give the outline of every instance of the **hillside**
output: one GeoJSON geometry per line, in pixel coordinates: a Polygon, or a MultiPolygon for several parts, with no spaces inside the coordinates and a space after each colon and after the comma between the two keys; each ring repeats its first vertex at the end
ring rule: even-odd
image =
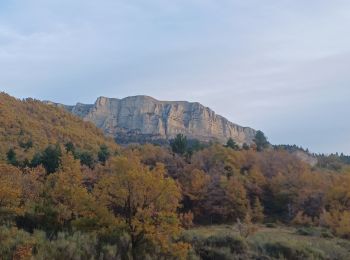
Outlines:
{"type": "Polygon", "coordinates": [[[74,106],[66,106],[49,102],[57,106],[64,107],[69,111],[85,120],[93,123],[107,134],[116,138],[119,143],[139,142],[168,140],[174,138],[177,134],[181,133],[192,139],[197,139],[204,142],[213,141],[224,143],[230,138],[234,138],[237,143],[242,144],[244,143],[251,144],[255,135],[256,131],[248,127],[243,127],[229,121],[225,118],[217,114],[209,108],[204,106],[197,102],[193,103],[184,101],[160,101],[148,96],[134,96],[121,99],[101,97],[92,105],[78,103],[74,106]]]}
{"type": "Polygon", "coordinates": [[[61,108],[30,99],[22,101],[1,93],[0,104],[0,143],[2,160],[0,166],[0,259],[228,259],[349,259],[350,219],[350,166],[342,162],[349,158],[344,155],[320,156],[321,163],[314,165],[296,152],[308,152],[295,146],[262,146],[257,132],[256,145],[240,147],[235,145],[212,143],[198,145],[195,150],[189,143],[179,143],[186,150],[174,149],[178,146],[132,145],[118,148],[113,139],[107,139],[100,130],[91,123],[82,120],[61,108]]]}
{"type": "Polygon", "coordinates": [[[55,144],[57,143],[64,144],[71,141],[77,148],[97,152],[101,144],[106,144],[111,148],[117,147],[112,140],[106,138],[102,132],[89,122],[85,122],[62,109],[47,105],[39,101],[31,99],[19,100],[4,93],[0,93],[0,160],[4,160],[9,149],[13,148],[21,159],[27,158],[29,161],[37,151],[42,150],[50,144],[55,144]]]}

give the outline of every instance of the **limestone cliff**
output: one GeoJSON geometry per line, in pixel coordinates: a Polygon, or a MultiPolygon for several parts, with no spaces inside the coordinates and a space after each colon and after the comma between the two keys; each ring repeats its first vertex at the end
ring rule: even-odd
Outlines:
{"type": "Polygon", "coordinates": [[[198,103],[193,103],[182,101],[159,101],[151,97],[145,96],[134,96],[120,99],[101,97],[92,105],[88,105],[79,103],[74,106],[63,106],[69,111],[87,121],[93,122],[107,134],[116,137],[119,142],[130,142],[162,140],[168,140],[174,138],[177,134],[181,133],[192,139],[197,139],[203,141],[216,141],[224,143],[231,137],[238,143],[251,143],[256,133],[253,129],[246,127],[242,127],[230,122],[210,109],[198,103]]]}

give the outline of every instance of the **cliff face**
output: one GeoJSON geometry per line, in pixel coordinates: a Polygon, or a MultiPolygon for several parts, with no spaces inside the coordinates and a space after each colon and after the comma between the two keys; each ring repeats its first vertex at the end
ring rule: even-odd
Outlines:
{"type": "Polygon", "coordinates": [[[69,111],[87,121],[93,122],[98,127],[104,130],[106,134],[116,137],[119,142],[132,142],[162,140],[168,140],[174,138],[177,134],[181,133],[185,135],[189,138],[194,138],[203,141],[218,141],[224,143],[231,137],[238,143],[251,143],[256,133],[253,129],[246,127],[242,127],[230,122],[222,116],[216,115],[214,111],[198,103],[193,103],[182,101],[159,101],[147,96],[135,96],[122,99],[118,99],[102,97],[98,98],[94,105],[87,105],[79,103],[74,106],[63,106],[69,111]]]}

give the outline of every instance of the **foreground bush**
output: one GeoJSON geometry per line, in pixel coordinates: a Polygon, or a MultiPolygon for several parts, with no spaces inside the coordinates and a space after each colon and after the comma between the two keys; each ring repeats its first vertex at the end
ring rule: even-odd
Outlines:
{"type": "Polygon", "coordinates": [[[208,236],[202,235],[192,231],[186,231],[182,238],[183,241],[192,245],[194,250],[198,256],[202,259],[236,259],[242,256],[247,256],[248,252],[248,246],[244,238],[240,237],[240,236],[230,232],[215,234],[208,236]]]}
{"type": "Polygon", "coordinates": [[[297,234],[305,236],[321,237],[328,238],[332,238],[334,237],[332,233],[327,229],[323,228],[311,227],[302,227],[297,229],[296,234],[297,234]]]}
{"type": "Polygon", "coordinates": [[[322,229],[318,229],[320,233],[316,235],[314,230],[306,229],[296,231],[280,228],[269,231],[265,231],[249,239],[249,247],[259,258],[263,257],[275,259],[292,259],[290,260],[299,259],[331,259],[338,260],[343,259],[345,260],[350,259],[350,252],[349,254],[350,246],[346,240],[342,240],[335,238],[331,239],[322,237],[322,229]],[[301,235],[296,235],[300,232],[304,233],[306,230],[308,235],[314,237],[305,237],[305,234],[301,235]]]}
{"type": "Polygon", "coordinates": [[[2,226],[0,228],[0,259],[12,259],[16,255],[21,254],[21,257],[25,255],[29,257],[31,256],[32,249],[32,245],[34,240],[29,234],[25,232],[13,227],[9,228],[2,226]]]}
{"type": "Polygon", "coordinates": [[[263,247],[263,252],[270,256],[275,257],[277,258],[282,257],[286,259],[326,259],[326,258],[323,253],[310,247],[306,246],[301,246],[292,242],[288,242],[284,241],[282,242],[267,242],[263,247]]]}
{"type": "Polygon", "coordinates": [[[62,232],[52,237],[48,237],[43,231],[35,231],[31,234],[13,227],[8,227],[2,226],[0,229],[0,259],[3,260],[19,259],[58,260],[64,259],[68,260],[72,259],[76,260],[85,259],[131,259],[130,237],[119,233],[115,239],[109,238],[109,242],[105,241],[103,237],[99,237],[95,234],[76,232],[71,234],[62,232]]]}

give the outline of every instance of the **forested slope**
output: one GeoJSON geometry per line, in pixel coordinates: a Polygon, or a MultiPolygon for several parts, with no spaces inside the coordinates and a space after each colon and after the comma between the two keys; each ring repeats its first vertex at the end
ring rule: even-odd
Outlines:
{"type": "Polygon", "coordinates": [[[65,144],[71,142],[79,149],[96,152],[103,143],[112,149],[117,148],[112,140],[106,138],[101,131],[96,128],[92,123],[85,122],[62,109],[47,105],[39,101],[31,99],[19,100],[4,93],[0,93],[0,160],[6,160],[6,154],[11,148],[16,152],[18,159],[22,161],[25,159],[31,160],[35,153],[44,149],[50,144],[57,144],[55,143],[65,144]]]}
{"type": "Polygon", "coordinates": [[[229,139],[226,145],[211,143],[188,142],[185,136],[179,135],[171,143],[171,147],[156,146],[149,144],[118,147],[91,124],[86,123],[62,110],[33,100],[21,101],[1,93],[0,106],[0,143],[2,160],[0,164],[0,259],[281,259],[350,259],[350,166],[334,157],[324,157],[317,166],[311,166],[283,147],[274,147],[270,145],[261,131],[257,132],[252,145],[238,146],[234,139],[229,139]],[[220,225],[217,233],[214,225],[220,225]],[[307,244],[300,243],[301,237],[307,244]],[[222,227],[229,232],[222,232],[222,227]]]}

